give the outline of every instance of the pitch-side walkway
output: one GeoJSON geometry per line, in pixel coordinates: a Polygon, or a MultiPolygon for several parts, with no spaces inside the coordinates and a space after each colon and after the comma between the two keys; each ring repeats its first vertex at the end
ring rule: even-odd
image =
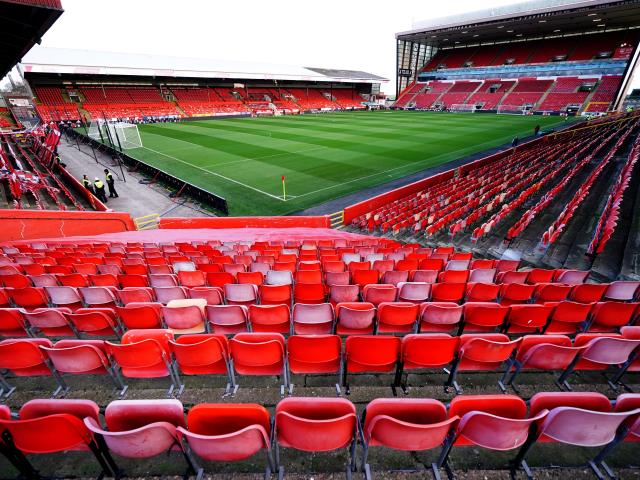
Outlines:
{"type": "Polygon", "coordinates": [[[120,166],[115,166],[110,156],[102,152],[95,151],[97,160],[93,157],[91,149],[85,145],[81,146],[81,151],[63,135],[58,150],[62,162],[67,165],[67,170],[81,182],[84,173],[93,181],[96,176],[104,181],[104,169],[108,167],[116,179],[115,186],[120,198],[108,199],[107,207],[116,211],[129,212],[133,218],[157,213],[162,216],[179,217],[214,216],[211,212],[201,209],[199,205],[190,201],[186,198],[173,199],[169,197],[170,191],[159,184],[144,184],[139,182],[146,177],[139,174],[128,172],[124,165],[121,171],[120,166]]]}

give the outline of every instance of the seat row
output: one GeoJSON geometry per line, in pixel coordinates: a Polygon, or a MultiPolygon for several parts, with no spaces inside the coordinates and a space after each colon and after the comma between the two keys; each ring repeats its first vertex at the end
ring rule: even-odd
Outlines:
{"type": "Polygon", "coordinates": [[[454,302],[426,302],[396,301],[379,303],[342,301],[333,303],[295,303],[291,309],[289,303],[275,304],[208,304],[205,298],[171,300],[165,305],[153,302],[130,302],[123,306],[106,305],[95,307],[71,309],[66,307],[40,308],[29,310],[18,308],[0,308],[0,337],[66,337],[121,337],[126,330],[152,328],[169,328],[178,334],[211,332],[225,334],[232,334],[249,331],[289,334],[397,334],[436,332],[452,333],[487,332],[500,332],[516,335],[531,333],[562,334],[574,335],[580,332],[616,332],[622,327],[636,324],[640,314],[640,303],[625,303],[612,301],[585,303],[570,301],[504,305],[492,302],[467,302],[461,305],[454,302]]]}
{"type": "Polygon", "coordinates": [[[415,282],[399,282],[395,284],[368,283],[364,277],[362,284],[347,284],[335,274],[330,283],[291,284],[279,284],[275,285],[247,283],[242,284],[226,283],[220,286],[198,286],[190,287],[171,285],[150,287],[146,286],[131,286],[120,289],[112,286],[93,286],[87,287],[55,286],[11,288],[0,288],[0,308],[14,307],[30,310],[49,307],[67,307],[73,310],[82,307],[107,307],[124,306],[132,302],[156,302],[167,305],[171,300],[204,299],[208,305],[229,304],[261,304],[265,305],[303,303],[330,303],[366,301],[377,305],[381,303],[401,301],[415,303],[430,301],[442,301],[460,303],[479,301],[494,302],[504,305],[569,301],[581,303],[592,303],[602,301],[633,302],[637,297],[635,282],[615,282],[611,284],[581,284],[577,285],[555,284],[542,284],[532,285],[517,283],[500,284],[476,282],[445,282],[441,283],[415,282]]]}
{"type": "Polygon", "coordinates": [[[347,452],[346,473],[348,479],[359,467],[367,480],[373,477],[368,463],[371,447],[382,447],[398,451],[421,452],[440,448],[439,459],[430,466],[435,478],[440,478],[439,472],[443,467],[450,477],[449,455],[453,449],[483,448],[492,451],[518,451],[509,466],[513,477],[522,468],[530,479],[533,474],[525,459],[535,444],[555,443],[568,446],[600,448],[599,452],[587,465],[602,479],[602,469],[615,478],[605,460],[623,442],[640,441],[640,394],[622,394],[613,403],[600,393],[575,393],[537,393],[528,404],[516,395],[475,395],[455,397],[448,406],[431,398],[399,399],[378,398],[369,402],[359,416],[354,404],[344,398],[286,398],[277,403],[273,416],[263,405],[206,403],[194,405],[187,413],[179,400],[118,400],[106,405],[103,424],[97,404],[89,400],[31,400],[23,405],[16,419],[12,419],[10,410],[5,406],[0,407],[1,451],[26,479],[40,476],[26,458],[26,453],[43,455],[71,450],[92,452],[105,475],[119,477],[121,472],[115,458],[145,459],[172,452],[180,454],[185,458],[187,474],[202,478],[204,471],[198,462],[235,462],[261,454],[266,456],[266,479],[274,469],[282,479],[285,473],[280,454],[282,449],[293,449],[300,452],[317,453],[343,450],[347,452]],[[358,463],[358,445],[361,449],[358,463]]]}
{"type": "MultiPolygon", "coordinates": [[[[409,374],[427,370],[438,371],[446,368],[445,392],[452,386],[458,394],[463,391],[456,380],[460,371],[504,372],[497,384],[504,393],[513,383],[522,370],[537,370],[562,372],[556,383],[563,388],[570,389],[567,380],[574,371],[603,371],[610,367],[616,371],[609,385],[616,390],[626,371],[640,371],[640,362],[637,356],[640,345],[640,327],[624,327],[619,334],[578,334],[574,341],[564,335],[528,335],[513,340],[501,333],[464,334],[459,337],[446,334],[411,334],[401,338],[393,336],[355,335],[347,337],[343,345],[339,335],[294,335],[287,338],[277,333],[239,333],[229,339],[222,334],[187,334],[176,338],[170,329],[129,330],[120,343],[98,340],[60,340],[55,345],[48,339],[9,339],[0,342],[0,370],[7,370],[16,376],[53,376],[57,383],[54,397],[69,390],[62,375],[108,375],[123,397],[128,390],[122,378],[170,378],[171,384],[167,395],[180,396],[185,388],[180,375],[222,375],[228,381],[224,394],[235,394],[238,388],[235,375],[277,376],[280,380],[281,395],[294,392],[290,375],[336,375],[336,391],[341,394],[341,385],[349,395],[349,376],[364,372],[394,375],[393,392],[400,386],[406,393],[409,374]]],[[[4,395],[9,396],[15,389],[0,375],[4,395]]]]}

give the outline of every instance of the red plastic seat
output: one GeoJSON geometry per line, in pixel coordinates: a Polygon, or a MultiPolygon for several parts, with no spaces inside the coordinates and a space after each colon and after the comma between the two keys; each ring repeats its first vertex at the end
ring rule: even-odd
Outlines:
{"type": "Polygon", "coordinates": [[[574,346],[577,347],[586,346],[576,361],[567,367],[558,379],[559,383],[569,390],[568,378],[575,371],[588,370],[604,370],[611,366],[623,365],[631,358],[634,353],[640,346],[640,339],[630,339],[615,335],[580,334],[575,337],[574,346]]]}
{"type": "Polygon", "coordinates": [[[377,320],[377,333],[405,333],[414,332],[417,327],[417,320],[419,315],[420,305],[408,302],[383,302],[378,305],[377,320]]]}
{"type": "MultiPolygon", "coordinates": [[[[335,335],[294,335],[289,337],[287,341],[288,367],[290,374],[297,374],[304,375],[315,374],[319,375],[334,374],[340,376],[342,361],[342,344],[339,336],[335,335]]],[[[340,384],[342,379],[338,378],[336,385],[336,390],[340,395],[340,384]]],[[[290,383],[288,392],[293,393],[293,383],[290,383]]]]}
{"type": "Polygon", "coordinates": [[[463,305],[464,319],[463,331],[468,332],[494,332],[501,330],[509,313],[509,307],[504,307],[500,304],[489,302],[468,302],[463,305]]]}
{"type": "MultiPolygon", "coordinates": [[[[208,461],[230,462],[243,460],[265,450],[270,467],[272,463],[270,450],[271,424],[269,412],[262,406],[255,404],[220,404],[202,403],[191,408],[187,416],[188,430],[182,427],[177,427],[181,437],[185,439],[191,450],[200,457],[208,461]]],[[[201,469],[199,475],[203,474],[201,469]]]]}
{"type": "MultiPolygon", "coordinates": [[[[234,378],[234,372],[243,375],[276,376],[282,376],[281,394],[284,395],[284,391],[288,386],[288,376],[286,368],[285,338],[280,333],[238,333],[229,342],[232,360],[231,367],[232,378],[234,378]]],[[[237,382],[233,382],[237,390],[237,382]]]]}
{"type": "MultiPolygon", "coordinates": [[[[85,418],[84,423],[89,430],[103,439],[109,451],[125,458],[150,458],[172,450],[184,453],[177,428],[186,427],[183,408],[179,400],[172,399],[164,400],[120,400],[109,403],[105,410],[105,419],[106,429],[103,429],[99,422],[92,418],[85,418]]],[[[189,456],[185,454],[185,458],[189,461],[191,469],[194,473],[196,469],[190,464],[189,456]]]]}
{"type": "Polygon", "coordinates": [[[29,277],[34,286],[37,287],[58,286],[59,284],[57,276],[52,274],[44,274],[42,275],[33,275],[29,277]]]}
{"type": "Polygon", "coordinates": [[[78,289],[80,295],[84,304],[88,306],[111,307],[116,306],[116,297],[115,292],[118,292],[112,287],[93,286],[95,287],[82,287],[78,289]]]}
{"type": "Polygon", "coordinates": [[[569,295],[568,299],[575,302],[584,303],[592,303],[600,301],[603,297],[609,285],[610,284],[579,284],[573,286],[572,290],[569,295]]]}
{"type": "Polygon", "coordinates": [[[182,270],[177,272],[178,281],[180,285],[189,288],[206,286],[208,277],[209,274],[199,270],[193,271],[184,271],[182,270]]]}
{"type": "Polygon", "coordinates": [[[496,261],[495,266],[498,272],[516,271],[518,269],[520,262],[519,260],[506,260],[502,259],[496,261]]]}
{"type": "Polygon", "coordinates": [[[23,314],[30,331],[34,334],[41,334],[45,336],[67,336],[78,337],[79,335],[74,326],[67,319],[65,315],[72,312],[69,308],[61,307],[59,308],[40,308],[30,311],[25,311],[23,314]]]}
{"type": "Polygon", "coordinates": [[[636,299],[640,286],[640,282],[634,281],[613,281],[608,287],[603,297],[605,300],[624,301],[632,301],[636,299]]]}
{"type": "Polygon", "coordinates": [[[325,273],[332,273],[345,272],[346,268],[345,264],[341,261],[328,261],[322,260],[322,268],[325,273]]]}
{"type": "Polygon", "coordinates": [[[123,324],[128,330],[135,329],[157,329],[162,327],[161,314],[162,305],[158,303],[138,302],[132,302],[123,307],[116,307],[116,313],[123,324]]]}
{"type": "Polygon", "coordinates": [[[567,300],[567,301],[549,303],[545,304],[553,307],[549,320],[548,326],[543,332],[550,334],[574,334],[587,327],[592,307],[592,303],[579,303],[567,300]]]}
{"type": "Polygon", "coordinates": [[[350,447],[350,457],[346,468],[355,470],[355,452],[357,428],[357,413],[354,405],[346,399],[338,398],[303,398],[289,397],[280,401],[276,407],[275,419],[276,437],[276,467],[284,475],[284,468],[280,465],[279,452],[279,447],[293,448],[297,450],[308,452],[327,452],[350,447]]]}
{"type": "Polygon", "coordinates": [[[7,293],[12,302],[16,307],[23,308],[28,310],[36,308],[47,307],[49,304],[49,300],[45,292],[45,289],[40,287],[27,287],[23,288],[5,289],[5,293],[7,293]]]}
{"type": "Polygon", "coordinates": [[[517,304],[509,307],[509,312],[503,329],[504,333],[515,334],[540,333],[544,332],[549,320],[553,307],[549,305],[529,304],[521,305],[517,304]]]}
{"type": "Polygon", "coordinates": [[[204,333],[206,328],[205,325],[205,318],[203,308],[195,305],[171,305],[161,307],[161,313],[165,324],[167,328],[172,330],[177,334],[187,333],[191,334],[204,333]]]}
{"type": "Polygon", "coordinates": [[[117,277],[119,282],[122,289],[129,287],[148,287],[149,285],[148,279],[147,275],[133,274],[118,274],[117,277]]]}
{"type": "Polygon", "coordinates": [[[439,273],[438,276],[438,283],[466,283],[468,280],[470,274],[469,270],[446,270],[439,273]]]}
{"type": "Polygon", "coordinates": [[[52,342],[48,339],[12,339],[0,341],[0,385],[2,388],[0,395],[7,397],[16,389],[8,384],[1,372],[3,370],[7,370],[17,377],[46,376],[54,376],[58,386],[56,394],[64,389],[64,383],[59,375],[51,369],[47,363],[46,359],[39,347],[41,346],[52,347],[52,342]]]}
{"type": "Polygon", "coordinates": [[[228,340],[223,334],[186,334],[179,337],[175,340],[169,340],[170,349],[176,361],[177,366],[180,372],[185,375],[226,375],[227,381],[227,386],[224,393],[229,393],[233,387],[232,380],[229,369],[229,362],[230,358],[228,340]]]}
{"type": "Polygon", "coordinates": [[[397,287],[399,283],[403,282],[407,282],[409,280],[409,276],[411,272],[405,271],[383,271],[381,279],[381,283],[393,285],[397,287]]]}
{"type": "Polygon", "coordinates": [[[266,273],[265,278],[265,284],[270,285],[293,285],[293,276],[291,271],[287,269],[283,270],[271,270],[266,273]]]}
{"type": "Polygon", "coordinates": [[[221,288],[217,287],[195,287],[188,290],[188,294],[189,298],[194,299],[200,298],[205,299],[208,305],[219,305],[223,304],[223,292],[221,288]]]}
{"type": "Polygon", "coordinates": [[[418,283],[428,283],[430,284],[438,282],[438,276],[439,272],[436,270],[415,270],[410,273],[410,281],[418,283]]]}
{"type": "Polygon", "coordinates": [[[136,302],[154,302],[153,293],[153,289],[149,287],[125,287],[124,289],[115,291],[116,297],[119,303],[123,305],[136,302]]]}
{"type": "Polygon", "coordinates": [[[168,304],[171,300],[182,300],[188,298],[188,295],[186,287],[178,286],[168,286],[166,287],[153,287],[153,292],[156,299],[158,303],[164,304],[168,304]]]}
{"type": "MultiPolygon", "coordinates": [[[[531,447],[536,443],[556,442],[583,447],[597,447],[607,445],[613,441],[621,424],[630,417],[639,414],[640,410],[634,410],[626,412],[612,412],[610,403],[604,395],[597,393],[536,393],[530,400],[530,416],[542,411],[549,411],[544,420],[540,422],[533,438],[521,449],[516,458],[517,464],[525,464],[525,458],[531,447]]],[[[591,461],[590,466],[594,471],[600,466],[591,461]]]]}
{"type": "Polygon", "coordinates": [[[149,276],[149,283],[151,287],[174,287],[178,285],[178,283],[175,275],[171,274],[154,274],[149,276]]]}
{"type": "Polygon", "coordinates": [[[22,457],[17,465],[22,474],[26,478],[40,478],[39,474],[22,454],[30,454],[40,455],[70,451],[91,451],[102,468],[102,473],[108,477],[114,474],[105,460],[105,453],[101,452],[95,442],[93,436],[84,424],[82,419],[88,417],[98,422],[99,409],[95,402],[88,400],[32,400],[24,405],[20,411],[20,420],[0,419],[0,432],[8,431],[12,440],[12,448],[22,453],[12,453],[11,458],[22,457]]]}
{"type": "Polygon", "coordinates": [[[246,272],[246,267],[244,264],[240,263],[230,263],[228,264],[223,264],[223,271],[229,273],[230,273],[236,277],[238,273],[242,273],[246,272]]]}
{"type": "Polygon", "coordinates": [[[292,292],[291,285],[270,285],[264,284],[259,287],[260,304],[275,305],[284,304],[291,305],[292,301],[292,292]]]}
{"type": "Polygon", "coordinates": [[[507,284],[502,284],[500,291],[500,303],[503,305],[507,305],[527,303],[532,299],[536,287],[533,285],[529,285],[522,283],[511,283],[507,284]]]}
{"type": "Polygon", "coordinates": [[[398,283],[398,296],[397,300],[399,301],[415,303],[421,303],[429,300],[431,293],[432,285],[427,283],[417,282],[398,283]]]}
{"type": "Polygon", "coordinates": [[[288,305],[251,305],[248,307],[249,317],[249,324],[252,332],[272,332],[284,334],[289,334],[291,329],[290,320],[290,311],[288,305]]]}
{"type": "Polygon", "coordinates": [[[119,288],[119,282],[115,274],[110,273],[101,274],[89,275],[89,280],[91,285],[96,286],[110,287],[119,288]]]}
{"type": "Polygon", "coordinates": [[[22,310],[17,308],[0,308],[0,336],[11,338],[28,336],[27,328],[22,310]]]}
{"type": "Polygon", "coordinates": [[[334,332],[335,315],[334,310],[332,305],[328,303],[316,304],[310,304],[296,303],[293,308],[292,321],[292,333],[299,335],[309,335],[330,334],[334,332]]]}
{"type": "Polygon", "coordinates": [[[534,303],[557,302],[562,301],[567,299],[572,289],[571,285],[549,283],[547,284],[537,284],[534,293],[534,303]]]}
{"type": "Polygon", "coordinates": [[[252,284],[228,284],[223,287],[226,303],[230,305],[251,305],[257,303],[258,299],[258,287],[252,284]]]}
{"type": "Polygon", "coordinates": [[[529,431],[533,424],[545,418],[548,412],[544,409],[535,416],[527,417],[527,407],[524,401],[519,397],[511,395],[470,395],[455,397],[451,402],[448,414],[450,418],[459,417],[460,421],[456,425],[455,433],[448,439],[443,448],[443,453],[438,462],[437,467],[447,466],[449,452],[453,446],[467,446],[474,445],[491,450],[504,451],[512,450],[524,445],[529,436],[529,431]]]}
{"type": "Polygon", "coordinates": [[[394,399],[378,398],[370,402],[366,407],[364,424],[362,427],[361,438],[363,446],[362,470],[370,474],[370,468],[367,463],[369,448],[373,446],[381,446],[395,450],[415,452],[433,449],[443,444],[452,426],[458,421],[458,417],[447,418],[446,407],[439,401],[432,399],[394,399]]]}
{"type": "MultiPolygon", "coordinates": [[[[162,329],[151,329],[137,330],[133,329],[125,333],[120,344],[106,342],[107,350],[114,359],[119,367],[122,375],[127,378],[158,378],[171,377],[171,385],[168,391],[168,396],[171,396],[177,387],[176,396],[180,395],[184,387],[181,382],[175,366],[172,361],[168,342],[174,338],[173,334],[170,330],[162,329]]],[[[126,385],[120,393],[121,397],[126,393],[127,387],[126,385]]]]}
{"type": "Polygon", "coordinates": [[[562,335],[526,335],[523,338],[516,355],[508,364],[502,379],[503,384],[512,386],[517,393],[517,389],[514,383],[521,370],[563,371],[575,360],[576,356],[584,350],[587,346],[574,347],[569,337],[562,335]]]}
{"type": "Polygon", "coordinates": [[[463,307],[453,302],[425,302],[420,307],[420,319],[417,332],[444,333],[458,330],[462,317],[463,307]]]}
{"type": "Polygon", "coordinates": [[[206,282],[209,286],[223,288],[227,284],[232,284],[236,283],[235,277],[231,274],[227,272],[210,272],[206,274],[206,282]]]}
{"type": "Polygon", "coordinates": [[[400,386],[406,392],[407,388],[408,376],[412,371],[428,369],[427,370],[441,369],[451,364],[457,355],[460,338],[441,333],[435,333],[431,334],[411,334],[407,335],[402,338],[399,366],[396,376],[395,383],[396,387],[400,386]],[[402,378],[403,372],[406,376],[403,382],[402,378]]]}
{"type": "Polygon", "coordinates": [[[429,259],[424,259],[420,261],[419,266],[419,270],[434,270],[439,272],[443,270],[445,265],[445,260],[438,258],[427,258],[429,259]]]}
{"type": "Polygon", "coordinates": [[[351,272],[352,283],[361,287],[362,288],[367,285],[374,284],[378,284],[380,277],[380,273],[376,270],[355,270],[351,272]]]}
{"type": "Polygon", "coordinates": [[[349,285],[347,284],[343,285],[337,284],[339,285],[331,285],[329,288],[329,300],[331,304],[336,305],[342,302],[357,302],[359,295],[360,291],[360,287],[356,285],[349,285]]]}
{"type": "Polygon", "coordinates": [[[250,272],[238,272],[236,275],[237,282],[240,284],[252,284],[256,286],[261,286],[264,282],[264,274],[259,271],[252,271],[250,272]]]}
{"type": "Polygon", "coordinates": [[[33,285],[29,277],[25,275],[17,273],[12,274],[0,274],[0,286],[7,288],[25,288],[32,287],[33,285]]]}
{"type": "Polygon", "coordinates": [[[120,338],[124,332],[122,326],[117,319],[114,310],[110,308],[80,308],[74,312],[65,314],[67,320],[74,330],[80,334],[103,337],[114,336],[120,338]]]}
{"type": "MultiPolygon", "coordinates": [[[[522,340],[522,338],[510,341],[509,337],[503,334],[491,333],[493,334],[463,334],[460,338],[460,345],[457,359],[455,361],[445,387],[453,386],[459,395],[462,391],[456,380],[459,371],[494,371],[500,369],[503,363],[507,361],[514,353],[522,340]]],[[[499,382],[500,388],[505,391],[505,387],[499,382]]]]}
{"type": "Polygon", "coordinates": [[[431,300],[441,302],[453,302],[457,303],[462,301],[466,292],[466,283],[436,283],[432,285],[431,294],[431,300]]]}
{"type": "Polygon", "coordinates": [[[590,272],[588,271],[572,270],[560,269],[555,271],[555,273],[553,281],[557,283],[561,283],[573,285],[577,285],[586,282],[588,276],[590,272]]]}
{"type": "Polygon", "coordinates": [[[586,330],[590,332],[612,332],[616,331],[621,327],[630,323],[640,303],[625,303],[614,301],[605,301],[594,304],[591,310],[591,318],[586,330]]]}
{"type": "Polygon", "coordinates": [[[320,283],[297,283],[294,287],[294,303],[317,304],[324,303],[326,299],[326,292],[324,284],[320,283]]]}
{"type": "Polygon", "coordinates": [[[492,268],[475,268],[470,271],[469,277],[467,281],[473,283],[478,283],[493,284],[496,276],[496,270],[492,268]]]}
{"type": "Polygon", "coordinates": [[[397,289],[395,286],[387,284],[377,284],[375,285],[365,285],[362,292],[363,301],[371,303],[377,307],[380,304],[384,302],[395,302],[397,294],[397,289]]]}
{"type": "Polygon", "coordinates": [[[390,373],[395,372],[400,352],[400,338],[393,336],[355,335],[347,336],[345,343],[345,363],[343,377],[343,384],[346,394],[349,394],[350,390],[348,379],[348,374],[363,372],[390,373]]]}
{"type": "Polygon", "coordinates": [[[532,268],[534,269],[529,270],[526,280],[526,283],[533,285],[538,284],[553,283],[556,271],[552,269],[532,268]]]}
{"type": "Polygon", "coordinates": [[[335,306],[336,318],[336,333],[340,335],[367,334],[373,334],[375,330],[375,318],[376,310],[373,304],[366,302],[340,302],[335,306]]]}
{"type": "Polygon", "coordinates": [[[498,298],[500,290],[500,285],[491,283],[467,283],[466,286],[465,302],[496,302],[498,298]]]}
{"type": "Polygon", "coordinates": [[[76,273],[64,275],[58,275],[58,280],[60,285],[78,288],[79,287],[84,287],[89,286],[89,282],[88,277],[82,274],[76,273]]]}
{"type": "Polygon", "coordinates": [[[207,305],[205,311],[210,328],[216,333],[221,334],[233,334],[248,331],[248,310],[246,306],[238,305],[207,305]]]}
{"type": "Polygon", "coordinates": [[[496,283],[505,284],[515,283],[522,284],[526,283],[529,272],[527,271],[517,272],[519,271],[502,271],[498,270],[496,277],[496,283]]]}
{"type": "MultiPolygon", "coordinates": [[[[111,363],[108,357],[104,340],[60,340],[53,347],[41,345],[40,348],[51,363],[53,369],[59,374],[88,375],[108,375],[118,390],[125,388],[119,376],[117,371],[111,363]]],[[[68,387],[65,387],[64,394],[68,391],[68,387]]]]}

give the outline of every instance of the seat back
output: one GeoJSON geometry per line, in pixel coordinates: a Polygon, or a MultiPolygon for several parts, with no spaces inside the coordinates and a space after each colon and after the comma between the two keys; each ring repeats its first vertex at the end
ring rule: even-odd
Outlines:
{"type": "Polygon", "coordinates": [[[339,336],[335,335],[317,335],[305,336],[293,335],[288,338],[287,343],[287,348],[290,371],[295,374],[308,374],[335,373],[340,370],[342,344],[339,336]]]}
{"type": "Polygon", "coordinates": [[[350,401],[340,398],[304,398],[288,397],[279,402],[276,408],[276,418],[277,440],[280,445],[308,452],[325,452],[347,447],[353,439],[356,429],[357,420],[355,407],[350,401]]]}

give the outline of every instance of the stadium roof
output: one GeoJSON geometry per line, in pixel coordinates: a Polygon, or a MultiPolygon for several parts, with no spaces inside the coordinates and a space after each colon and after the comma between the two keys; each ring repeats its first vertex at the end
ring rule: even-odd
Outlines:
{"type": "Polygon", "coordinates": [[[0,78],[4,77],[36,43],[39,43],[42,36],[52,25],[63,12],[60,0],[0,0],[0,78]]]}
{"type": "Polygon", "coordinates": [[[366,72],[345,70],[333,70],[304,67],[196,58],[122,53],[55,48],[35,47],[23,59],[22,66],[24,73],[36,73],[106,75],[143,76],[190,78],[255,79],[335,82],[381,83],[389,80],[366,72]]]}
{"type": "Polygon", "coordinates": [[[638,28],[640,24],[640,0],[609,1],[605,0],[536,0],[446,17],[414,22],[413,30],[397,33],[395,38],[441,47],[511,40],[515,41],[533,38],[592,32],[600,32],[625,28],[638,28]]]}

